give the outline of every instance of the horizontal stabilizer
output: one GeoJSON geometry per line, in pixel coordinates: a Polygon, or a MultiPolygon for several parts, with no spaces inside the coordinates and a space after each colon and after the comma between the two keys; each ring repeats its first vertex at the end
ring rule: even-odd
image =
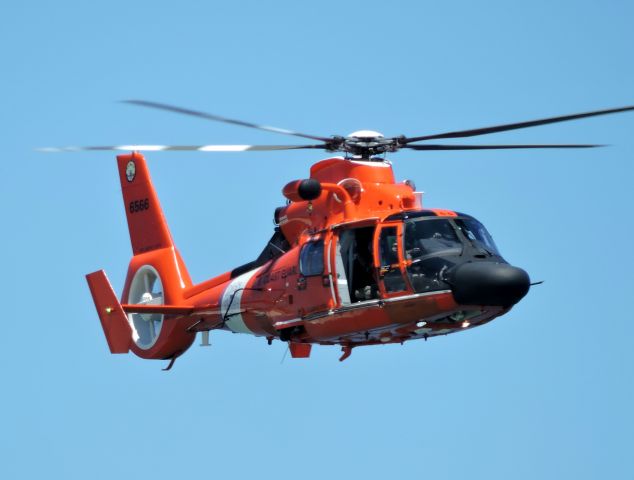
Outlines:
{"type": "Polygon", "coordinates": [[[128,353],[132,337],[132,330],[125,313],[114,292],[110,284],[104,271],[102,270],[86,275],[86,277],[106,339],[110,349],[111,353],[128,353]]]}
{"type": "Polygon", "coordinates": [[[122,304],[123,312],[130,313],[154,314],[175,315],[190,315],[194,310],[192,306],[157,305],[147,304],[122,304]]]}
{"type": "Polygon", "coordinates": [[[163,305],[141,304],[123,304],[122,308],[124,312],[129,313],[156,314],[189,316],[195,314],[198,315],[220,315],[220,305],[198,306],[197,307],[184,305],[163,305]]]}

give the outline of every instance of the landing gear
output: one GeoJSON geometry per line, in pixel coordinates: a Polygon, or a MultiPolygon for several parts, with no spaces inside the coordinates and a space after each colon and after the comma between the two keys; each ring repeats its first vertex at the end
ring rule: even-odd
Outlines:
{"type": "Polygon", "coordinates": [[[343,354],[340,358],[339,361],[342,362],[348,358],[351,355],[353,347],[349,345],[345,345],[347,346],[343,346],[342,349],[343,354]]]}
{"type": "Polygon", "coordinates": [[[286,329],[280,330],[279,334],[280,336],[280,340],[284,342],[290,341],[294,328],[288,328],[286,329]]]}

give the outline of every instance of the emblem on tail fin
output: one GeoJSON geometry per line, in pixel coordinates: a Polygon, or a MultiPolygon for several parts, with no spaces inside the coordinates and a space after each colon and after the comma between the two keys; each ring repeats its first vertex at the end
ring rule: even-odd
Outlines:
{"type": "Polygon", "coordinates": [[[128,182],[132,182],[134,180],[136,173],[136,167],[135,162],[131,160],[132,161],[129,161],[126,167],[126,177],[128,182]]]}

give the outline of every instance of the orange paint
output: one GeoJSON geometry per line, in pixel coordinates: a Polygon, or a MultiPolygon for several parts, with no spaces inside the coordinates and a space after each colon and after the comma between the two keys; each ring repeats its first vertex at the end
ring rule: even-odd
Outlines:
{"type": "MultiPolygon", "coordinates": [[[[181,355],[193,342],[197,331],[223,329],[287,341],[293,358],[307,358],[313,344],[341,344],[344,348],[344,360],[356,346],[398,342],[427,336],[429,332],[416,326],[419,322],[441,320],[461,309],[449,291],[415,294],[407,268],[413,260],[405,257],[401,240],[394,243],[395,264],[381,267],[379,244],[382,230],[390,227],[402,239],[404,227],[400,221],[383,222],[389,215],[420,210],[423,206],[410,185],[396,182],[390,163],[331,158],[313,165],[309,177],[320,182],[322,194],[310,201],[302,200],[298,192],[301,180],[289,181],[282,193],[291,202],[278,213],[280,230],[289,246],[269,260],[254,267],[224,273],[195,285],[191,281],[184,262],[174,244],[143,155],[134,153],[117,157],[118,167],[133,253],[120,301],[116,299],[102,271],[90,274],[87,278],[112,353],[124,353],[130,350],[142,358],[167,359],[181,355]],[[355,290],[342,269],[344,246],[350,244],[351,239],[367,238],[367,249],[348,259],[371,258],[374,263],[356,264],[356,275],[366,275],[367,289],[355,290]],[[139,287],[144,294],[131,299],[135,277],[144,271],[157,272],[163,290],[154,292],[150,285],[139,287]],[[384,276],[387,272],[402,280],[402,289],[387,291],[384,276]],[[367,299],[359,300],[359,295],[370,295],[367,299]]],[[[501,314],[500,309],[483,310],[480,317],[470,320],[474,326],[501,314]]],[[[437,216],[456,217],[454,211],[433,209],[437,216]]]]}

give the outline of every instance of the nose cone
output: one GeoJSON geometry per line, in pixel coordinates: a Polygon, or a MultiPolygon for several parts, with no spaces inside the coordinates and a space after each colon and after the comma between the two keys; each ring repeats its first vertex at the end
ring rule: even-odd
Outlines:
{"type": "Polygon", "coordinates": [[[512,306],[521,300],[529,290],[530,282],[528,274],[522,269],[505,264],[490,262],[472,262],[459,265],[449,274],[449,281],[452,287],[452,292],[457,303],[467,305],[501,306],[506,307],[512,306]]]}

